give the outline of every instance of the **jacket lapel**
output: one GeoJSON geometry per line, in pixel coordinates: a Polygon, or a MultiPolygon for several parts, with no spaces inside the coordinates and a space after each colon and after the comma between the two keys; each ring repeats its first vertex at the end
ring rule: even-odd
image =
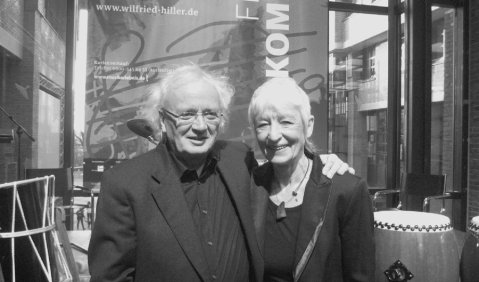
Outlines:
{"type": "Polygon", "coordinates": [[[312,252],[313,251],[322,228],[323,222],[325,216],[331,189],[331,182],[326,176],[322,175],[322,167],[321,160],[317,157],[315,157],[313,167],[310,178],[307,185],[302,205],[301,213],[304,215],[301,219],[296,246],[295,261],[294,280],[298,281],[312,252]]]}
{"type": "Polygon", "coordinates": [[[189,210],[178,178],[173,171],[168,163],[169,158],[165,149],[160,146],[156,149],[160,152],[156,167],[158,168],[152,176],[150,188],[151,193],[157,205],[175,236],[179,244],[193,266],[200,275],[204,281],[208,280],[209,272],[201,245],[201,242],[191,214],[189,210]]]}

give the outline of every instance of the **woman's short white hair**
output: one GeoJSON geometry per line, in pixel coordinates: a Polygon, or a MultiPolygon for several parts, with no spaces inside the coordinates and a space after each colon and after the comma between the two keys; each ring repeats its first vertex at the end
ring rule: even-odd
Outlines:
{"type": "MultiPolygon", "coordinates": [[[[308,96],[301,87],[299,87],[295,80],[289,77],[278,77],[269,79],[256,89],[251,100],[248,111],[248,117],[250,125],[254,128],[254,118],[260,113],[269,105],[273,105],[278,102],[285,102],[298,110],[300,114],[305,132],[304,131],[306,137],[307,124],[311,114],[311,108],[310,101],[308,96]]],[[[311,153],[318,152],[312,141],[307,138],[305,141],[305,149],[311,153]]]]}
{"type": "Polygon", "coordinates": [[[141,112],[142,117],[150,123],[153,130],[153,135],[155,139],[161,141],[163,137],[162,134],[163,131],[161,127],[159,111],[164,107],[167,97],[174,94],[177,89],[189,83],[201,81],[207,82],[215,88],[219,94],[221,110],[224,116],[223,121],[220,125],[220,131],[225,127],[228,117],[230,103],[234,94],[234,88],[229,82],[229,77],[206,71],[196,64],[189,64],[187,65],[179,66],[165,76],[157,83],[150,87],[146,103],[141,112]]]}

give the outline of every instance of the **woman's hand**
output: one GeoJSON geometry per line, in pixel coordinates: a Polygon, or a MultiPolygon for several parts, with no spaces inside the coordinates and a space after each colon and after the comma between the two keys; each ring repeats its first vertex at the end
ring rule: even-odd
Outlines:
{"type": "Polygon", "coordinates": [[[343,175],[346,171],[350,173],[351,174],[355,174],[355,170],[346,163],[341,160],[336,154],[321,154],[319,156],[324,166],[322,172],[326,176],[331,179],[336,173],[340,175],[343,175]]]}

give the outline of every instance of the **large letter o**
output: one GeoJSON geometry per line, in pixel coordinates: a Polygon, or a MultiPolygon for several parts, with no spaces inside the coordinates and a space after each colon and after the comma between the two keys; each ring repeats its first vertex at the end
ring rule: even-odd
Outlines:
{"type": "Polygon", "coordinates": [[[276,56],[280,56],[284,55],[288,52],[289,48],[289,41],[287,37],[283,34],[279,33],[272,33],[267,37],[266,42],[266,48],[269,54],[276,56]],[[272,45],[274,41],[278,41],[282,43],[282,47],[280,48],[276,48],[272,45]]]}

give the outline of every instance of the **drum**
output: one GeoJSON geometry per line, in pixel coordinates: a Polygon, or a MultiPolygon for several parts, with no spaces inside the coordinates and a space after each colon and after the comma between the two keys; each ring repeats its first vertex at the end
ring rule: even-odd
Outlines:
{"type": "Polygon", "coordinates": [[[375,238],[376,246],[376,282],[390,281],[447,282],[459,281],[459,251],[455,240],[455,236],[448,217],[438,214],[410,211],[380,211],[374,213],[375,238]]]}
{"type": "Polygon", "coordinates": [[[479,216],[475,216],[471,221],[468,227],[470,233],[467,237],[462,250],[460,266],[461,282],[477,282],[479,279],[479,216]]]}

